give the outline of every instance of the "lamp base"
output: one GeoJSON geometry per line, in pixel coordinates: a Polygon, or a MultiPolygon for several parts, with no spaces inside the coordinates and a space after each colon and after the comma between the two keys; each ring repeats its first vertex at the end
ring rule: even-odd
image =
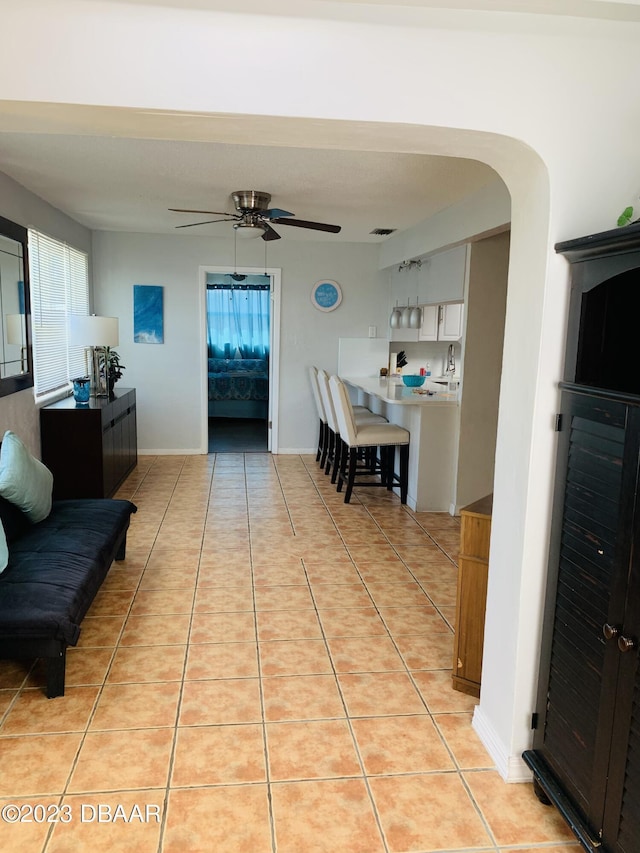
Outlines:
{"type": "Polygon", "coordinates": [[[107,347],[92,347],[92,366],[91,389],[91,395],[97,398],[102,397],[108,398],[109,395],[107,377],[107,347]]]}

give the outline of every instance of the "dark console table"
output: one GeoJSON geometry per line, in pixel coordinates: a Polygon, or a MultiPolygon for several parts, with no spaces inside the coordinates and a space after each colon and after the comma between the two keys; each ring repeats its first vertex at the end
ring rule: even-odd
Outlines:
{"type": "Polygon", "coordinates": [[[78,406],[72,396],[43,407],[40,412],[42,462],[52,471],[54,479],[54,499],[111,497],[137,463],[136,397],[135,389],[116,389],[111,398],[90,398],[89,405],[78,406]]]}

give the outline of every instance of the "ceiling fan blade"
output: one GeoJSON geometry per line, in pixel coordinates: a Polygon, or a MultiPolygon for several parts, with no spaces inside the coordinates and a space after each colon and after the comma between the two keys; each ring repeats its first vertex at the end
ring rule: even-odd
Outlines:
{"type": "Polygon", "coordinates": [[[264,229],[264,233],[260,238],[265,241],[271,241],[281,239],[281,236],[264,220],[260,226],[264,229]]]}
{"type": "Polygon", "coordinates": [[[268,219],[273,219],[283,217],[287,217],[294,216],[294,214],[290,212],[276,208],[271,209],[267,210],[261,212],[261,216],[268,219]]]}
{"type": "Polygon", "coordinates": [[[232,213],[216,211],[204,210],[177,209],[170,208],[168,210],[172,212],[189,213],[203,214],[207,214],[232,217],[236,219],[241,218],[237,215],[232,213]]]}
{"type": "Polygon", "coordinates": [[[210,224],[218,222],[229,221],[234,221],[229,219],[218,219],[214,220],[211,220],[183,225],[174,226],[177,228],[187,228],[206,224],[210,224]]]}
{"type": "Polygon", "coordinates": [[[272,221],[278,224],[287,225],[304,228],[334,233],[339,233],[341,230],[341,226],[314,222],[293,218],[292,219],[286,218],[280,219],[275,217],[272,221]]]}

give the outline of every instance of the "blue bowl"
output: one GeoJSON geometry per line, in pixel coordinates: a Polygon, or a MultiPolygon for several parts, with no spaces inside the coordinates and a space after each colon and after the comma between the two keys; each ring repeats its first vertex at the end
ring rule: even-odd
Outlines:
{"type": "Polygon", "coordinates": [[[419,387],[423,385],[425,381],[426,377],[419,375],[403,375],[402,378],[404,384],[409,387],[419,387]]]}

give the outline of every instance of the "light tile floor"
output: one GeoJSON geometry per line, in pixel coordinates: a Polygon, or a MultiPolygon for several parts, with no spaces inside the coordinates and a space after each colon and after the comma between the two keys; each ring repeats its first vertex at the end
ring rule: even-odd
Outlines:
{"type": "Polygon", "coordinates": [[[538,804],[529,785],[504,785],[470,725],[474,700],[450,688],[458,521],[442,514],[413,513],[382,489],[357,490],[347,507],[310,457],[252,454],[144,458],[118,495],[137,503],[125,562],[114,564],[84,623],[79,647],[69,651],[66,696],[47,701],[40,667],[0,661],[0,849],[25,853],[103,853],[402,853],[406,851],[481,851],[566,853],[580,849],[555,811],[538,804]],[[25,822],[10,823],[18,803],[25,822]]]}

